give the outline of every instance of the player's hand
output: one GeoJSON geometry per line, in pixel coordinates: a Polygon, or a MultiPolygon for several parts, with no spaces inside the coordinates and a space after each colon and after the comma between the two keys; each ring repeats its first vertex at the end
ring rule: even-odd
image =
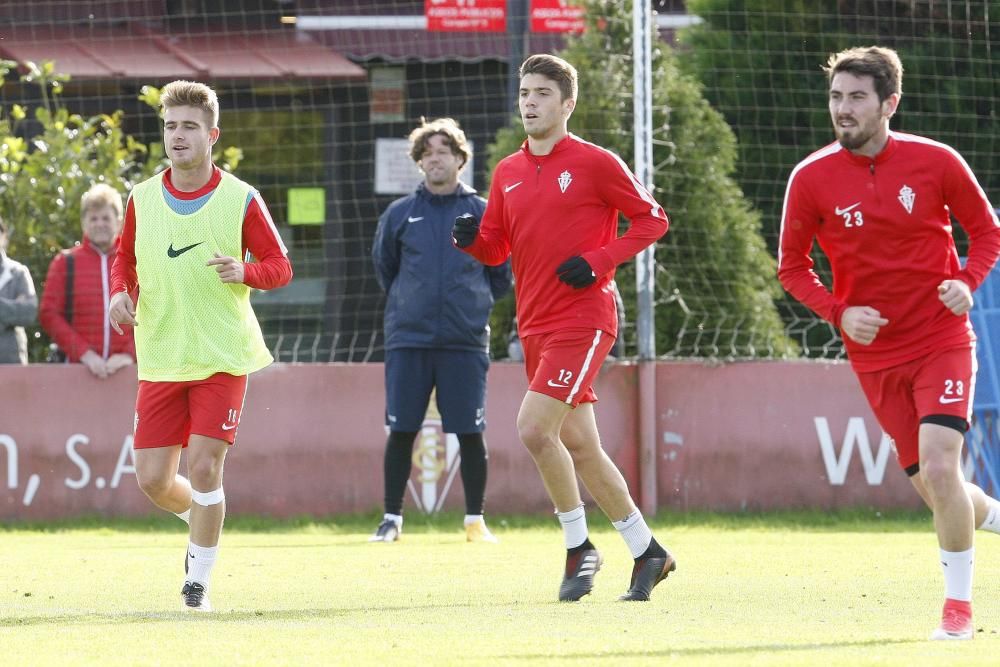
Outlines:
{"type": "Polygon", "coordinates": [[[106,379],[109,375],[106,363],[102,357],[92,350],[88,350],[80,357],[80,362],[95,376],[101,379],[106,379]]]}
{"type": "Polygon", "coordinates": [[[245,275],[244,264],[232,257],[223,256],[216,252],[213,259],[209,260],[206,264],[208,266],[214,266],[218,274],[220,281],[224,283],[235,283],[239,284],[243,283],[245,275]]]}
{"type": "Polygon", "coordinates": [[[134,363],[133,359],[130,354],[121,353],[117,353],[110,356],[107,361],[106,364],[107,373],[109,377],[117,371],[134,363]]]}
{"type": "Polygon", "coordinates": [[[963,280],[951,279],[942,282],[938,287],[938,296],[942,303],[955,315],[962,315],[970,311],[973,305],[973,300],[970,288],[963,280]]]}
{"type": "Polygon", "coordinates": [[[880,328],[888,324],[888,320],[882,317],[879,311],[867,306],[853,306],[845,309],[842,314],[840,327],[843,333],[856,342],[863,345],[870,345],[876,337],[880,328]]]}
{"type": "Polygon", "coordinates": [[[565,261],[555,269],[560,281],[576,289],[581,289],[589,286],[596,282],[596,275],[587,261],[579,256],[573,256],[565,261]]]}
{"type": "Polygon", "coordinates": [[[109,307],[109,317],[111,325],[118,334],[124,334],[120,324],[127,324],[133,326],[139,326],[135,318],[135,306],[131,298],[127,292],[119,292],[112,296],[109,307]]]}
{"type": "Polygon", "coordinates": [[[453,239],[456,246],[460,248],[466,248],[473,244],[479,232],[480,222],[472,213],[466,213],[456,217],[453,229],[453,239]]]}

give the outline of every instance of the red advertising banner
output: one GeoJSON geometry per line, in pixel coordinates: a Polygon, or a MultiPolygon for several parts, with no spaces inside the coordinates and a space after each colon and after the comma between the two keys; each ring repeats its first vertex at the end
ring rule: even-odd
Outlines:
{"type": "MultiPolygon", "coordinates": [[[[893,457],[891,440],[881,432],[847,363],[840,362],[772,361],[720,364],[684,361],[655,364],[656,448],[647,459],[640,450],[638,367],[633,362],[604,364],[594,388],[601,400],[594,407],[607,451],[637,498],[645,464],[655,466],[655,504],[672,510],[749,511],[802,508],[829,509],[842,507],[919,508],[922,503],[893,457]]],[[[229,513],[283,517],[380,511],[383,502],[384,372],[382,364],[275,364],[252,376],[237,442],[226,460],[226,500],[229,513]]],[[[137,485],[132,435],[137,378],[122,371],[105,381],[94,378],[80,363],[0,366],[0,520],[41,520],[91,515],[142,516],[159,513],[137,485]]],[[[529,453],[519,440],[516,417],[528,383],[521,364],[497,362],[490,366],[488,381],[489,512],[551,514],[553,508],[529,453]]],[[[417,439],[406,505],[421,511],[462,510],[458,440],[433,415],[425,421],[417,439]]]]}
{"type": "Polygon", "coordinates": [[[530,28],[532,32],[567,33],[579,33],[584,31],[585,27],[584,18],[585,10],[582,6],[578,6],[571,0],[531,0],[530,13],[530,28]]]}
{"type": "Polygon", "coordinates": [[[441,32],[506,32],[506,14],[507,0],[425,0],[425,16],[427,20],[427,30],[441,32]]]}

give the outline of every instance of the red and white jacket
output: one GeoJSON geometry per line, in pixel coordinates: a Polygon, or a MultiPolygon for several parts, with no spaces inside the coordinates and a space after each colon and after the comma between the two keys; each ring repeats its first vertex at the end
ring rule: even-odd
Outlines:
{"type": "Polygon", "coordinates": [[[118,245],[118,239],[108,254],[102,253],[84,237],[82,244],[57,254],[50,263],[39,310],[39,321],[43,329],[58,345],[70,362],[79,362],[82,355],[90,349],[105,359],[115,354],[123,353],[135,358],[134,334],[130,328],[121,337],[111,330],[108,312],[110,296],[111,268],[118,245]],[[66,321],[66,298],[67,258],[73,255],[72,320],[66,321]]]}
{"type": "Polygon", "coordinates": [[[617,336],[617,308],[612,284],[615,268],[663,236],[669,225],[666,213],[616,154],[570,134],[555,145],[551,153],[541,156],[531,154],[526,140],[519,151],[503,159],[494,171],[489,197],[477,240],[465,250],[487,265],[498,265],[511,256],[514,278],[519,335],[525,336],[566,329],[598,329],[617,336]],[[577,290],[559,281],[556,268],[575,254],[584,257],[598,278],[592,286],[577,290]],[[619,212],[630,220],[626,234],[618,237],[619,212]]]}
{"type": "Polygon", "coordinates": [[[856,155],[835,142],[809,156],[795,167],[789,178],[782,217],[777,277],[788,292],[823,318],[839,327],[842,312],[849,306],[870,306],[889,321],[867,347],[845,337],[844,344],[854,368],[859,372],[878,371],[925,356],[932,350],[971,344],[975,338],[967,315],[955,316],[938,300],[937,286],[946,279],[961,279],[974,291],[989,273],[1000,254],[1000,224],[989,201],[964,159],[951,147],[919,136],[890,132],[887,144],[875,158],[856,155]],[[810,253],[816,239],[832,265],[832,291],[818,278],[810,253]],[[952,234],[952,215],[959,221],[970,240],[967,264],[962,269],[952,234]]]}

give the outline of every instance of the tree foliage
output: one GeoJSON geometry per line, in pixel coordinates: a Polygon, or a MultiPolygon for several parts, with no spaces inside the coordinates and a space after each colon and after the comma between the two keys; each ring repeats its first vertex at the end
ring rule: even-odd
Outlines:
{"type": "Polygon", "coordinates": [[[924,2],[904,0],[844,0],[834,3],[817,0],[764,0],[753,3],[752,12],[742,0],[688,0],[688,10],[705,21],[682,32],[683,66],[705,84],[706,97],[723,113],[740,139],[738,180],[754,202],[765,213],[767,236],[776,240],[785,185],[791,168],[809,153],[834,140],[826,103],[827,82],[821,68],[830,54],[849,47],[876,44],[898,49],[904,65],[903,100],[891,124],[895,129],[925,135],[951,145],[962,152],[984,185],[1000,182],[1000,116],[997,109],[996,85],[1000,73],[995,56],[1000,50],[1000,30],[996,29],[1000,0],[924,2]]]}
{"type": "MultiPolygon", "coordinates": [[[[653,51],[653,194],[671,216],[671,230],[656,246],[657,279],[656,342],[658,353],[680,356],[736,357],[781,356],[794,352],[773,302],[782,294],[775,277],[775,262],[766,249],[760,230],[760,217],[743,196],[732,176],[737,154],[734,135],[721,116],[705,101],[700,84],[678,68],[677,57],[666,44],[657,42],[653,51]]],[[[633,108],[631,4],[606,0],[587,0],[587,32],[570,40],[561,55],[579,71],[580,94],[569,127],[573,133],[616,152],[628,163],[633,163],[633,108]]],[[[514,117],[509,126],[500,130],[490,148],[491,166],[515,150],[524,138],[520,121],[514,117]]],[[[634,262],[619,267],[616,277],[631,318],[636,312],[634,262]]]]}

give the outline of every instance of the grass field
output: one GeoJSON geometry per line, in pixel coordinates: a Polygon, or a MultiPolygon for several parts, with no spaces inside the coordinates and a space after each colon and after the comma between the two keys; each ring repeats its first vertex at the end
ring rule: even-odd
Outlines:
{"type": "Polygon", "coordinates": [[[785,514],[774,516],[660,516],[652,525],[679,558],[679,570],[657,588],[650,603],[621,603],[615,598],[626,589],[632,562],[622,541],[591,512],[592,537],[606,558],[592,595],[570,605],[555,602],[563,558],[561,536],[554,519],[491,519],[501,544],[465,544],[460,517],[408,518],[402,542],[388,545],[365,541],[377,522],[375,515],[327,522],[230,520],[212,582],[213,615],[192,615],[181,612],[179,591],[185,535],[176,519],[103,523],[97,522],[0,529],[0,557],[4,565],[0,595],[0,665],[95,665],[468,664],[917,665],[995,665],[1000,663],[1000,535],[978,533],[975,603],[977,635],[974,642],[944,643],[924,640],[938,621],[943,588],[928,516],[881,517],[872,511],[837,515],[785,514]]]}

